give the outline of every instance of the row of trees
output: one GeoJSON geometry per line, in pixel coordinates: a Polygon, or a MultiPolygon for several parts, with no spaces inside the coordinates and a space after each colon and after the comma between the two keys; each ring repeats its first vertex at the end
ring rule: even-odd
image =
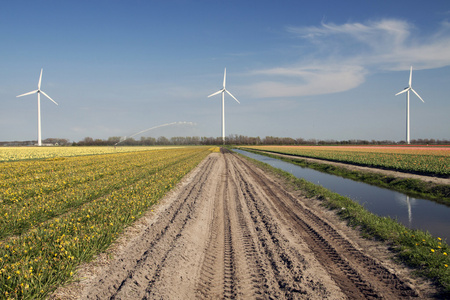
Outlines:
{"type": "MultiPolygon", "coordinates": [[[[377,140],[366,140],[356,139],[339,141],[333,140],[304,139],[300,138],[295,139],[288,137],[279,137],[267,136],[263,138],[257,137],[251,137],[240,135],[231,135],[225,138],[225,143],[229,145],[377,145],[400,144],[405,144],[404,141],[397,142],[389,140],[375,141],[377,140]]],[[[98,139],[87,137],[83,140],[72,144],[79,146],[86,146],[101,145],[105,146],[124,145],[140,145],[144,146],[155,145],[220,145],[223,143],[221,138],[205,137],[173,137],[169,139],[162,136],[157,138],[149,137],[142,137],[138,140],[130,138],[124,140],[120,137],[111,137],[106,140],[98,139]]],[[[429,139],[410,140],[412,144],[450,144],[449,140],[429,139]]]]}
{"type": "MultiPolygon", "coordinates": [[[[138,141],[132,138],[124,139],[120,137],[110,137],[106,140],[87,137],[78,142],[71,142],[67,139],[48,138],[42,141],[44,145],[75,146],[132,146],[172,145],[220,145],[223,143],[221,137],[173,137],[169,139],[162,136],[157,138],[151,137],[141,137],[138,141]]],[[[329,140],[307,139],[299,138],[295,139],[288,137],[279,137],[267,136],[263,138],[257,137],[251,137],[240,135],[231,135],[226,138],[225,143],[229,145],[372,145],[405,144],[404,141],[397,142],[389,140],[375,141],[377,140],[364,140],[356,139],[339,141],[328,139],[329,140]]],[[[428,139],[411,140],[411,144],[431,145],[450,144],[450,140],[428,139]]],[[[36,144],[36,141],[16,141],[12,142],[0,142],[0,146],[31,146],[36,144]]]]}

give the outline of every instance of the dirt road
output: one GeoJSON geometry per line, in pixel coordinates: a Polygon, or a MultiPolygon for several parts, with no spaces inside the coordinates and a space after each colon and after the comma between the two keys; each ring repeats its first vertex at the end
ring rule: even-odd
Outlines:
{"type": "Polygon", "coordinates": [[[225,298],[248,299],[420,299],[429,297],[429,285],[410,277],[408,271],[392,263],[389,259],[390,254],[382,245],[359,238],[357,234],[335,219],[334,215],[294,193],[288,192],[276,179],[232,153],[215,153],[210,155],[192,172],[154,210],[150,212],[128,231],[114,249],[110,258],[99,259],[92,265],[85,266],[79,271],[80,280],[56,292],[55,298],[86,299],[221,299],[225,298]]]}

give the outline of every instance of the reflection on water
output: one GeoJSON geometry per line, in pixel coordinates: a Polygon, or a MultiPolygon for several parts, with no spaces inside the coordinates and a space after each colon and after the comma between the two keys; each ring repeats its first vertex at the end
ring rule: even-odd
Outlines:
{"type": "Polygon", "coordinates": [[[388,216],[410,228],[428,231],[435,236],[450,240],[450,208],[446,206],[424,199],[417,199],[398,192],[354,181],[333,175],[302,167],[276,159],[261,155],[255,154],[240,150],[233,150],[242,154],[288,172],[299,178],[302,178],[313,183],[318,184],[332,191],[350,198],[364,206],[369,211],[380,216],[388,216]]]}

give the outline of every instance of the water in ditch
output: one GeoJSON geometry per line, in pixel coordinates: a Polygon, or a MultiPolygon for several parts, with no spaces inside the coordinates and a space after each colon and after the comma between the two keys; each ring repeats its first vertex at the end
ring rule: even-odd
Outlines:
{"type": "Polygon", "coordinates": [[[433,236],[440,237],[450,243],[450,207],[425,199],[414,198],[396,191],[378,187],[344,178],[337,176],[324,173],[311,169],[302,167],[277,159],[240,150],[234,149],[234,151],[267,164],[290,173],[295,176],[322,186],[341,195],[346,196],[363,205],[366,209],[375,214],[381,216],[388,216],[396,220],[409,228],[422,230],[430,232],[433,236]]]}

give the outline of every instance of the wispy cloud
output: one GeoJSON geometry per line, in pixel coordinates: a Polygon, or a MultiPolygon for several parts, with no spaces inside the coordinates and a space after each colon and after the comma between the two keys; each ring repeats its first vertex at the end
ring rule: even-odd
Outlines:
{"type": "Polygon", "coordinates": [[[293,97],[301,95],[313,95],[334,93],[348,90],[354,88],[363,82],[366,72],[362,67],[351,65],[316,65],[286,68],[277,68],[265,70],[254,71],[252,75],[263,75],[275,79],[271,80],[262,81],[251,86],[250,90],[257,93],[258,97],[293,97]]]}
{"type": "Polygon", "coordinates": [[[367,74],[373,72],[391,70],[407,70],[411,64],[416,69],[424,69],[437,68],[450,65],[450,23],[446,21],[442,22],[435,32],[426,36],[421,35],[419,30],[412,24],[403,20],[389,19],[363,23],[349,23],[343,24],[323,23],[319,26],[297,27],[287,27],[286,31],[302,42],[302,57],[291,66],[286,66],[263,70],[252,71],[252,75],[262,75],[261,81],[250,87],[255,97],[289,97],[333,93],[345,91],[356,87],[364,82],[367,74]]]}

